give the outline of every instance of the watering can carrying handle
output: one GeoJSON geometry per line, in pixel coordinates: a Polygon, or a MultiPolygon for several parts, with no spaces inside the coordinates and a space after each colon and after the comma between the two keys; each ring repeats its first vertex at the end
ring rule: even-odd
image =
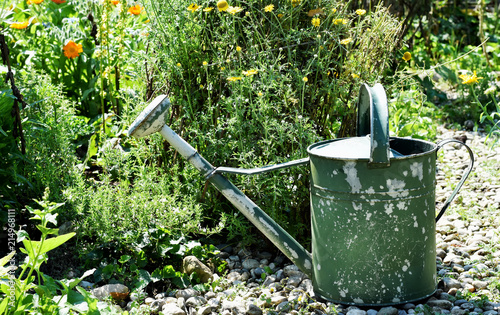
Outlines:
{"type": "Polygon", "coordinates": [[[362,136],[371,135],[371,143],[369,167],[386,167],[390,166],[390,160],[389,129],[388,116],[389,118],[387,98],[384,88],[379,82],[372,87],[365,84],[361,85],[358,106],[357,129],[357,135],[362,136]]]}
{"type": "Polygon", "coordinates": [[[445,212],[468,177],[472,170],[474,163],[474,156],[472,150],[464,143],[460,141],[453,139],[445,139],[447,140],[440,141],[437,145],[437,150],[438,150],[448,143],[457,143],[465,147],[469,153],[470,159],[470,163],[468,166],[461,179],[455,188],[452,193],[448,198],[440,211],[436,217],[435,221],[437,222],[442,216],[445,212]]]}

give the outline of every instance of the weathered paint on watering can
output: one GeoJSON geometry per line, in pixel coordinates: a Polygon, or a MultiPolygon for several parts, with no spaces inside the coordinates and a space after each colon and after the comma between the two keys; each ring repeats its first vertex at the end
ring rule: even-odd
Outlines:
{"type": "Polygon", "coordinates": [[[203,174],[215,187],[312,280],[315,293],[318,297],[332,301],[357,305],[387,305],[403,303],[425,298],[434,292],[436,285],[435,221],[442,215],[466,179],[473,166],[473,153],[465,144],[471,159],[469,167],[440,212],[435,216],[435,166],[438,149],[448,142],[459,142],[455,140],[446,140],[438,144],[420,140],[389,137],[387,100],[383,87],[377,83],[373,88],[363,84],[360,93],[358,121],[358,137],[330,140],[311,145],[308,149],[309,158],[248,170],[226,167],[215,168],[165,124],[161,127],[156,121],[163,119],[170,103],[165,96],[155,99],[130,127],[129,134],[140,137],[158,131],[185,158],[203,174]],[[254,203],[224,177],[221,173],[233,173],[250,175],[309,163],[311,168],[310,184],[311,200],[312,254],[308,252],[254,203]]]}

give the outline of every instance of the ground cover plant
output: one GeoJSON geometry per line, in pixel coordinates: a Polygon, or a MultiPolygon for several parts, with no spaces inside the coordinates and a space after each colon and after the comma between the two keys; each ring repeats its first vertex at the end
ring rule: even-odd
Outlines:
{"type": "MultiPolygon", "coordinates": [[[[214,165],[251,168],[305,157],[307,146],[320,140],[354,135],[357,94],[361,83],[383,82],[389,95],[391,134],[434,140],[437,123],[485,130],[495,140],[498,133],[499,105],[498,2],[481,0],[478,6],[440,2],[422,4],[419,10],[429,9],[427,14],[409,15],[405,1],[387,1],[391,6],[338,1],[277,0],[273,1],[145,1],[19,0],[1,3],[2,77],[0,105],[0,206],[0,221],[4,228],[0,237],[16,243],[17,255],[8,256],[13,250],[1,249],[2,264],[16,260],[18,268],[1,274],[2,282],[15,275],[17,306],[5,306],[10,312],[23,307],[32,311],[78,309],[72,306],[84,301],[90,309],[107,309],[76,286],[84,278],[97,284],[121,282],[137,293],[171,289],[197,283],[199,279],[183,275],[180,267],[183,256],[191,254],[223,271],[224,264],[215,260],[216,249],[210,243],[233,242],[249,245],[255,237],[255,229],[157,135],[137,140],[126,136],[127,127],[156,94],[168,94],[173,105],[167,123],[214,165]],[[35,211],[57,215],[57,223],[76,235],[57,248],[51,248],[37,266],[29,255],[21,252],[23,233],[7,233],[25,230],[33,241],[56,233],[54,224],[41,230],[31,223],[35,211]],[[53,275],[56,263],[51,257],[62,257],[75,253],[78,277],[71,277],[63,271],[53,275]],[[18,105],[20,121],[10,113],[18,105]],[[38,277],[25,276],[32,269],[38,277]],[[21,92],[24,103],[14,96],[21,92]]],[[[231,180],[292,234],[307,245],[309,234],[309,199],[307,167],[300,167],[253,177],[231,176],[231,180]]],[[[11,292],[2,284],[3,302],[11,292]]]]}

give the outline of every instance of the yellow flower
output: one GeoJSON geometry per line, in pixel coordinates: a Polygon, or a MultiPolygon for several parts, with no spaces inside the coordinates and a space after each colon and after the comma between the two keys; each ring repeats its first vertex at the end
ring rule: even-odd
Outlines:
{"type": "Polygon", "coordinates": [[[412,58],[410,57],[412,57],[410,52],[405,52],[402,58],[403,60],[408,61],[412,58]]]}
{"type": "Polygon", "coordinates": [[[239,7],[234,7],[230,6],[227,8],[227,12],[233,15],[235,15],[235,14],[240,12],[243,11],[243,8],[239,7]]]}
{"type": "Polygon", "coordinates": [[[291,0],[292,7],[295,7],[300,4],[301,0],[291,0]]]}
{"type": "Polygon", "coordinates": [[[200,6],[196,5],[198,4],[193,3],[192,4],[188,6],[187,10],[192,12],[192,13],[198,10],[199,10],[200,6]]]}
{"type": "Polygon", "coordinates": [[[220,11],[226,11],[229,7],[229,6],[226,0],[219,0],[217,3],[217,7],[220,13],[220,11]]]}
{"type": "Polygon", "coordinates": [[[242,77],[228,77],[227,80],[231,82],[236,82],[234,81],[242,80],[242,77]]]}
{"type": "Polygon", "coordinates": [[[283,17],[283,13],[282,15],[281,13],[277,15],[278,18],[282,18],[283,17]]]}
{"type": "Polygon", "coordinates": [[[179,63],[175,64],[179,67],[181,67],[181,63],[179,63]]]}
{"type": "Polygon", "coordinates": [[[479,78],[480,79],[483,79],[483,77],[477,77],[476,75],[476,71],[474,71],[472,76],[465,74],[460,75],[459,78],[463,80],[462,84],[471,84],[478,83],[479,78]]]}
{"type": "Polygon", "coordinates": [[[313,18],[311,21],[312,25],[316,27],[319,27],[320,25],[320,19],[318,18],[313,18]]]}
{"type": "Polygon", "coordinates": [[[208,8],[204,8],[203,11],[205,12],[209,12],[213,10],[215,8],[211,7],[206,7],[208,8]]]}
{"type": "Polygon", "coordinates": [[[355,11],[356,14],[360,16],[364,15],[365,13],[366,15],[366,10],[362,9],[359,9],[355,11]]]}
{"type": "Polygon", "coordinates": [[[349,38],[344,39],[339,42],[343,45],[348,45],[351,41],[352,43],[352,38],[349,37],[349,38]]]}
{"type": "Polygon", "coordinates": [[[22,22],[11,23],[10,28],[17,29],[24,29],[28,27],[29,25],[29,20],[22,22]]]}
{"type": "Polygon", "coordinates": [[[268,5],[264,8],[265,13],[266,12],[272,12],[274,9],[274,5],[272,4],[268,5]]]}
{"type": "Polygon", "coordinates": [[[208,64],[208,62],[207,61],[203,61],[202,65],[203,63],[203,66],[207,66],[208,64]]]}
{"type": "Polygon", "coordinates": [[[28,4],[39,4],[43,2],[45,0],[28,0],[27,3],[28,4]]]}
{"type": "Polygon", "coordinates": [[[345,24],[343,25],[347,24],[348,20],[346,19],[336,19],[333,21],[335,25],[341,24],[345,24]]]}
{"type": "Polygon", "coordinates": [[[75,58],[79,56],[80,55],[78,54],[83,52],[82,46],[81,44],[77,44],[71,40],[63,47],[63,49],[64,55],[68,58],[73,59],[71,58],[75,58]]]}
{"type": "Polygon", "coordinates": [[[223,71],[225,70],[225,67],[220,67],[220,70],[223,71]]]}
{"type": "Polygon", "coordinates": [[[332,8],[332,13],[336,13],[337,11],[337,9],[336,8],[332,8]]]}
{"type": "Polygon", "coordinates": [[[263,96],[263,93],[262,92],[258,92],[257,94],[259,97],[263,96]]]}
{"type": "Polygon", "coordinates": [[[205,87],[202,85],[200,85],[200,89],[203,89],[205,87]]]}
{"type": "Polygon", "coordinates": [[[304,77],[302,78],[303,82],[308,82],[308,78],[306,77],[304,77]]]}
{"type": "Polygon", "coordinates": [[[254,75],[258,73],[258,71],[254,69],[250,69],[252,70],[244,71],[241,73],[244,74],[246,76],[250,76],[254,75]]]}
{"type": "Polygon", "coordinates": [[[236,49],[239,53],[242,49],[240,46],[237,46],[236,49]]]}
{"type": "Polygon", "coordinates": [[[354,78],[359,78],[359,75],[358,75],[354,73],[353,73],[350,75],[354,78]]]}
{"type": "Polygon", "coordinates": [[[142,9],[142,7],[138,4],[133,6],[128,9],[128,13],[132,14],[133,15],[139,15],[141,13],[142,9]]]}

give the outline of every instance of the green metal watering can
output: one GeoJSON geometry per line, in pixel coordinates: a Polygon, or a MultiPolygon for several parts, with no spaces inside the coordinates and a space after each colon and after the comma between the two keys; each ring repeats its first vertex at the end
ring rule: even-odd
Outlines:
{"type": "Polygon", "coordinates": [[[435,223],[443,214],[472,170],[474,160],[472,150],[462,142],[452,139],[442,141],[437,144],[417,139],[389,137],[387,97],[383,87],[379,83],[372,87],[365,84],[361,86],[358,104],[357,137],[345,138],[324,141],[309,145],[307,158],[280,164],[251,169],[243,169],[224,167],[215,168],[192,147],[165,124],[169,100],[166,96],[159,96],[142,112],[129,129],[128,134],[137,137],[143,137],[159,131],[166,140],[210,182],[295,264],[312,280],[315,295],[319,298],[338,303],[354,305],[379,306],[405,303],[422,299],[433,294],[436,288],[436,264],[435,223]],[[312,251],[309,252],[227,179],[221,173],[231,173],[251,175],[304,164],[310,164],[310,176],[312,251]],[[463,176],[436,217],[435,211],[435,181],[437,151],[444,145],[452,142],[465,146],[470,156],[470,163],[463,176]]]}

